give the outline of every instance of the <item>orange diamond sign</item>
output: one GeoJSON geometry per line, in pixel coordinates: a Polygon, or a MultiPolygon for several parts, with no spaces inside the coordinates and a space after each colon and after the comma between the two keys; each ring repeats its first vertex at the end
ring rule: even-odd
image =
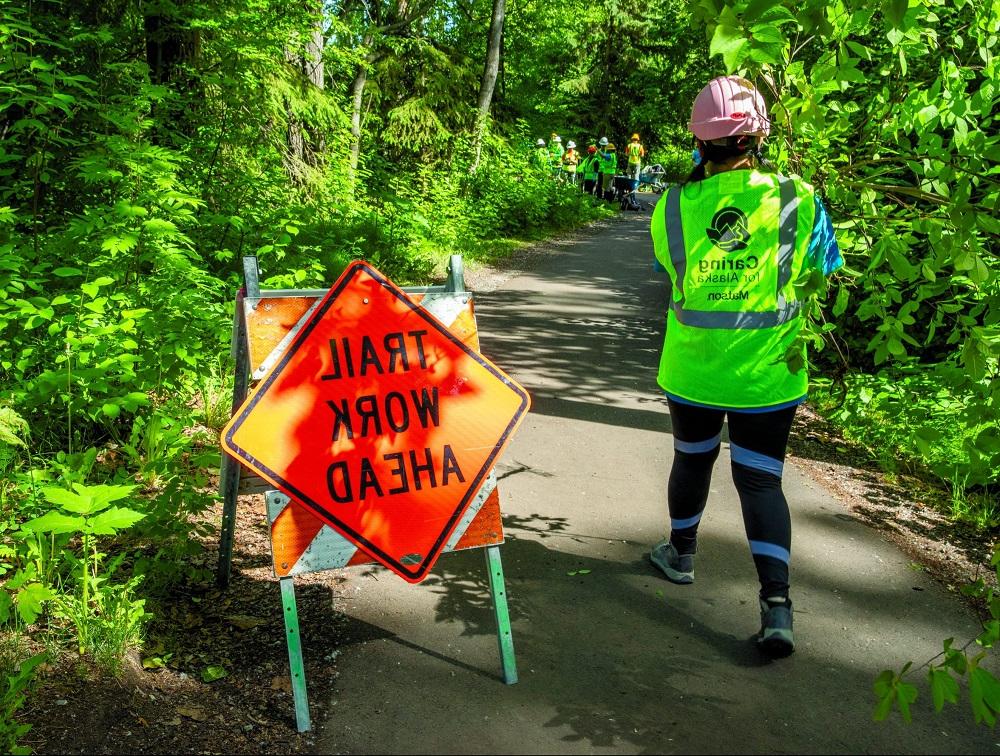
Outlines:
{"type": "Polygon", "coordinates": [[[483,356],[462,343],[441,323],[366,262],[353,262],[319,304],[291,344],[222,433],[224,449],[410,583],[424,579],[530,405],[526,391],[483,356]]]}

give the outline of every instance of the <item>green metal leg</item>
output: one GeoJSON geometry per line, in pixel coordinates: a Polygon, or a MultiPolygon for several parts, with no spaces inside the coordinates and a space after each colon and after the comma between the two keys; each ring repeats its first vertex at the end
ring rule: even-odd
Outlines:
{"type": "Polygon", "coordinates": [[[311,730],[305,673],[293,581],[291,577],[280,578],[280,584],[291,678],[297,727],[299,733],[311,730]]]}
{"type": "Polygon", "coordinates": [[[464,279],[464,264],[461,254],[451,255],[448,270],[448,276],[444,287],[446,291],[459,293],[466,291],[464,279]]]}
{"type": "MultiPolygon", "coordinates": [[[[240,464],[223,453],[220,475],[220,491],[223,501],[223,512],[220,533],[219,559],[217,569],[217,584],[223,589],[229,585],[236,520],[240,471],[240,464]]],[[[232,352],[235,359],[235,375],[231,416],[235,414],[246,398],[249,378],[248,336],[242,311],[243,297],[237,297],[234,314],[232,352]]],[[[246,256],[243,261],[246,296],[256,297],[260,295],[256,257],[246,256]]]]}
{"type": "MultiPolygon", "coordinates": [[[[223,452],[220,474],[220,491],[223,501],[223,512],[220,533],[219,560],[217,570],[217,584],[222,588],[228,587],[230,575],[237,510],[238,492],[241,472],[239,463],[223,452]]],[[[234,325],[233,341],[236,349],[236,373],[234,383],[234,392],[231,415],[235,413],[244,401],[247,391],[248,360],[245,328],[240,317],[234,325]]],[[[237,310],[241,304],[241,299],[237,298],[237,310]]]]}
{"type": "Polygon", "coordinates": [[[219,558],[216,578],[219,588],[227,588],[230,580],[233,547],[235,531],[238,490],[240,478],[240,467],[236,461],[223,454],[220,477],[223,502],[223,511],[220,532],[219,558]]]}
{"type": "Polygon", "coordinates": [[[497,627],[498,642],[503,678],[505,683],[511,685],[518,682],[515,654],[507,601],[500,551],[498,546],[490,546],[485,549],[485,555],[489,579],[489,584],[497,627]]]}

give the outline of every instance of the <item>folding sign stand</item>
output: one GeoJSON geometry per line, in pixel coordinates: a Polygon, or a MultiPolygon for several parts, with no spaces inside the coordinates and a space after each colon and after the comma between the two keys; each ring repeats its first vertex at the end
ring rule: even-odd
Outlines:
{"type": "MultiPolygon", "coordinates": [[[[238,494],[243,493],[264,493],[271,534],[271,543],[275,574],[279,578],[297,726],[300,733],[310,729],[307,690],[293,580],[294,575],[373,562],[370,556],[311,512],[242,466],[236,459],[224,453],[220,475],[220,489],[223,500],[223,510],[217,583],[226,588],[230,578],[238,494]]],[[[326,292],[322,290],[260,290],[256,257],[243,257],[245,288],[237,297],[233,331],[233,345],[236,369],[233,403],[234,416],[248,395],[249,379],[261,379],[291,343],[299,327],[314,310],[326,292]]],[[[518,680],[499,544],[503,541],[496,476],[491,472],[465,511],[443,550],[450,551],[484,547],[489,587],[495,617],[502,674],[505,684],[515,684],[518,680]]],[[[447,326],[449,331],[472,349],[479,350],[471,295],[465,291],[462,258],[457,255],[451,257],[448,279],[444,286],[407,288],[405,293],[447,326]]]]}

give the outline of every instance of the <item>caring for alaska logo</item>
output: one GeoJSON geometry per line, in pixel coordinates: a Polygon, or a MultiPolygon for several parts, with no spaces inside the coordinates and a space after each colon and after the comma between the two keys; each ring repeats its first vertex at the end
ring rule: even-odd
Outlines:
{"type": "Polygon", "coordinates": [[[745,213],[735,207],[729,206],[719,210],[712,218],[711,225],[706,231],[708,238],[718,247],[727,252],[739,251],[746,248],[751,235],[748,226],[748,219],[745,213]]]}

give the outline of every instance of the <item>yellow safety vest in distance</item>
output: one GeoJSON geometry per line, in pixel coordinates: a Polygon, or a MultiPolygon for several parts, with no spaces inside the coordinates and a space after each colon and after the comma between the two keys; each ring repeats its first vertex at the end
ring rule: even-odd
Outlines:
{"type": "Polygon", "coordinates": [[[748,170],[722,172],[704,180],[670,188],[657,204],[651,223],[655,255],[672,278],[672,299],[657,382],[668,393],[696,403],[735,408],[762,408],[798,400],[807,394],[808,378],[805,368],[793,374],[786,361],[786,353],[802,328],[801,303],[796,300],[793,283],[805,269],[815,213],[812,187],[802,180],[748,170]]]}
{"type": "Polygon", "coordinates": [[[633,165],[641,162],[641,144],[634,142],[627,146],[628,163],[633,165]]]}

